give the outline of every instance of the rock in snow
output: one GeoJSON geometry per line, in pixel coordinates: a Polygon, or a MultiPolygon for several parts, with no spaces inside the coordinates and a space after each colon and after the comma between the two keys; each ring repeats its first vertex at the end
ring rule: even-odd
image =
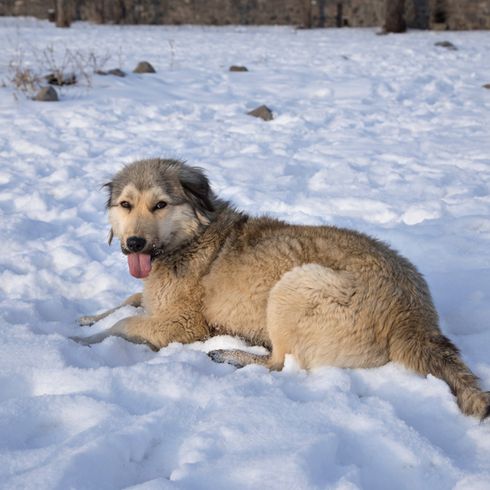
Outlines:
{"type": "Polygon", "coordinates": [[[233,65],[229,67],[229,71],[232,72],[248,72],[248,70],[245,66],[233,65]]]}
{"type": "Polygon", "coordinates": [[[51,86],[47,86],[40,89],[36,95],[35,98],[36,101],[57,101],[59,100],[58,95],[55,89],[51,86]]]}
{"type": "Polygon", "coordinates": [[[265,121],[269,121],[273,119],[273,114],[271,110],[265,105],[262,105],[247,113],[249,115],[263,119],[265,121]]]}
{"type": "Polygon", "coordinates": [[[96,74],[104,76],[109,75],[111,75],[119,77],[125,77],[126,75],[126,73],[122,70],[118,68],[114,68],[106,71],[104,70],[98,70],[97,69],[96,74]]]}
{"type": "Polygon", "coordinates": [[[435,43],[435,46],[442,47],[443,47],[449,50],[453,50],[454,51],[459,49],[452,43],[448,41],[441,41],[435,43]]]}
{"type": "Polygon", "coordinates": [[[46,81],[51,85],[62,86],[69,85],[73,85],[77,83],[77,76],[73,73],[54,72],[45,76],[46,81]]]}
{"type": "Polygon", "coordinates": [[[134,69],[133,72],[136,73],[156,73],[155,69],[154,68],[149,62],[145,61],[140,61],[134,69]]]}

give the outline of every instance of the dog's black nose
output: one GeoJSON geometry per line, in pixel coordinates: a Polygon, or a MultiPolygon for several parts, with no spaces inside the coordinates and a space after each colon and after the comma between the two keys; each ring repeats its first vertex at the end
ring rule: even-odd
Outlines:
{"type": "Polygon", "coordinates": [[[140,252],[144,248],[146,244],[146,240],[143,238],[135,236],[130,236],[126,241],[126,245],[128,249],[132,252],[140,252]]]}

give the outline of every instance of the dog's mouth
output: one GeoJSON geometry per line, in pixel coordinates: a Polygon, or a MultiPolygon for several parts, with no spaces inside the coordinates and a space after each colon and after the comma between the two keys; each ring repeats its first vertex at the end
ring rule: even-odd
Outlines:
{"type": "Polygon", "coordinates": [[[141,279],[148,277],[151,271],[152,266],[151,263],[152,257],[150,254],[142,253],[129,253],[127,256],[129,272],[133,277],[141,279]]]}
{"type": "Polygon", "coordinates": [[[151,271],[152,267],[152,260],[161,253],[160,249],[155,248],[149,251],[135,253],[130,251],[126,247],[121,246],[122,252],[127,256],[128,268],[131,275],[136,278],[141,279],[148,277],[151,271]]]}

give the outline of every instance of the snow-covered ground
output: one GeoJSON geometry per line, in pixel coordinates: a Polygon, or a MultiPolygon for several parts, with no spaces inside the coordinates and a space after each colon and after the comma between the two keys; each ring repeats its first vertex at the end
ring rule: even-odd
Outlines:
{"type": "MultiPolygon", "coordinates": [[[[445,333],[459,345],[467,362],[490,390],[490,91],[481,87],[490,81],[490,32],[411,32],[405,35],[376,36],[373,29],[296,30],[285,27],[124,27],[77,24],[65,31],[31,19],[0,19],[0,79],[8,79],[8,64],[21,53],[32,62],[33,52],[51,45],[60,56],[66,48],[113,55],[107,66],[131,70],[140,59],[152,62],[158,73],[121,78],[96,76],[89,88],[65,88],[59,103],[32,102],[8,87],[0,88],[0,436],[0,488],[10,489],[315,489],[490,489],[490,425],[461,415],[447,386],[435,377],[422,378],[393,363],[373,370],[319,369],[304,373],[289,359],[284,371],[272,373],[255,365],[240,370],[211,362],[205,350],[242,345],[239,339],[219,337],[194,345],[173,344],[157,353],[114,337],[89,349],[66,339],[90,331],[75,324],[78,316],[106,309],[141,288],[130,276],[118,246],[108,247],[104,195],[100,188],[123,164],[142,157],[180,157],[205,169],[218,193],[252,214],[267,213],[298,223],[342,225],[362,230],[391,243],[418,266],[430,283],[445,333]],[[273,122],[264,122],[245,113],[264,103],[276,114],[273,122]],[[438,41],[451,40],[460,50],[453,51],[433,46],[438,41]],[[247,65],[249,73],[228,73],[231,64],[247,65]]],[[[129,306],[91,328],[97,331],[134,312],[129,306]]]]}

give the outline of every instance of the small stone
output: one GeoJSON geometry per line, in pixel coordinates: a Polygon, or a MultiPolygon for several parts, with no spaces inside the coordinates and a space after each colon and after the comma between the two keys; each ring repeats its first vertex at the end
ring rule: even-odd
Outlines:
{"type": "Polygon", "coordinates": [[[113,76],[124,77],[126,76],[126,73],[120,69],[118,68],[114,68],[116,69],[111,69],[107,71],[103,70],[96,70],[95,73],[102,76],[113,75],[113,76]]]}
{"type": "Polygon", "coordinates": [[[232,72],[248,72],[248,70],[245,66],[233,65],[229,67],[229,71],[232,72]]]}
{"type": "Polygon", "coordinates": [[[36,95],[34,99],[34,100],[39,101],[57,101],[59,100],[58,95],[55,89],[51,86],[49,86],[42,88],[36,95]]]}
{"type": "Polygon", "coordinates": [[[122,70],[118,68],[114,68],[116,69],[111,69],[106,72],[110,75],[116,76],[119,77],[125,77],[126,75],[126,73],[122,70]]]}
{"type": "Polygon", "coordinates": [[[489,83],[482,85],[483,88],[488,89],[490,90],[490,83],[489,83]]]}
{"type": "Polygon", "coordinates": [[[269,121],[273,119],[273,114],[271,110],[266,106],[262,105],[247,113],[249,115],[263,119],[265,121],[269,121]]]}
{"type": "Polygon", "coordinates": [[[66,74],[59,72],[54,72],[45,76],[46,81],[51,85],[60,86],[69,85],[73,85],[77,83],[77,79],[75,73],[70,73],[66,74]]]}
{"type": "Polygon", "coordinates": [[[458,50],[458,48],[452,43],[448,41],[441,41],[435,43],[435,46],[442,47],[443,47],[450,50],[458,50]]]}
{"type": "Polygon", "coordinates": [[[153,67],[150,63],[145,61],[140,61],[142,62],[139,62],[135,69],[132,71],[135,73],[156,73],[155,69],[153,67]]]}

